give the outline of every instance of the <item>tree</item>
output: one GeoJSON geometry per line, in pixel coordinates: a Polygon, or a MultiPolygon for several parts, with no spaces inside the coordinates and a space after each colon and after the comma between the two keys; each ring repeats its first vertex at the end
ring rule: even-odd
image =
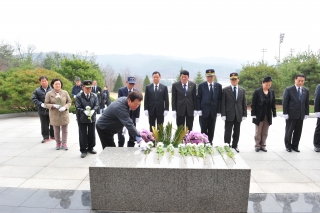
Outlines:
{"type": "Polygon", "coordinates": [[[15,58],[13,54],[14,53],[14,49],[10,44],[6,44],[2,42],[0,45],[0,71],[7,71],[13,64],[13,62],[15,58]]]}
{"type": "Polygon", "coordinates": [[[105,67],[101,68],[100,68],[103,74],[104,80],[104,85],[107,85],[109,89],[109,91],[112,91],[115,83],[116,82],[116,78],[115,71],[112,67],[111,65],[107,64],[105,67]]]}
{"type": "Polygon", "coordinates": [[[142,91],[145,92],[145,87],[150,84],[150,80],[147,74],[143,82],[142,91]]]}
{"type": "Polygon", "coordinates": [[[87,60],[78,58],[74,55],[73,55],[71,59],[65,57],[60,60],[60,64],[61,68],[57,69],[58,74],[59,73],[72,82],[74,81],[76,77],[80,77],[81,80],[97,80],[98,84],[99,85],[103,85],[104,82],[102,73],[98,65],[92,62],[88,61],[87,60]]]}
{"type": "Polygon", "coordinates": [[[197,86],[197,88],[199,84],[205,81],[200,71],[198,71],[196,75],[196,76],[193,81],[194,81],[194,82],[197,86]]]}
{"type": "Polygon", "coordinates": [[[123,85],[122,79],[120,74],[119,73],[113,89],[113,92],[118,92],[119,88],[123,87],[124,83],[123,85]]]}
{"type": "Polygon", "coordinates": [[[312,99],[314,98],[314,94],[316,87],[319,83],[320,75],[320,65],[318,60],[316,57],[312,57],[312,58],[308,60],[303,62],[297,67],[297,71],[300,73],[303,73],[306,77],[306,79],[304,85],[306,87],[310,90],[310,98],[312,99]]]}
{"type": "Polygon", "coordinates": [[[239,84],[240,86],[244,87],[246,91],[247,103],[251,103],[254,90],[261,87],[261,83],[262,79],[266,76],[270,76],[273,78],[272,87],[270,87],[274,90],[276,98],[280,97],[281,96],[283,91],[281,87],[281,77],[278,71],[275,66],[269,65],[266,63],[262,61],[259,62],[250,64],[248,64],[243,66],[242,69],[239,74],[240,79],[239,84]]]}
{"type": "Polygon", "coordinates": [[[179,73],[176,77],[175,82],[179,82],[180,80],[180,74],[182,70],[183,72],[183,67],[181,67],[179,73]]]}
{"type": "Polygon", "coordinates": [[[31,99],[33,92],[39,85],[39,76],[47,76],[49,80],[49,85],[53,78],[60,78],[63,83],[63,89],[70,92],[72,87],[72,83],[58,73],[53,71],[42,69],[37,69],[33,70],[23,70],[12,72],[7,72],[0,76],[0,97],[3,99],[0,102],[0,109],[4,109],[12,112],[17,111],[34,111],[36,108],[33,103],[31,99]]]}

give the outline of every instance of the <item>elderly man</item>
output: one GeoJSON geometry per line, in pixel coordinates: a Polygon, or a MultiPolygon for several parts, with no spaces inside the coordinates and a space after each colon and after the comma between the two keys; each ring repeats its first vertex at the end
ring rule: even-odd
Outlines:
{"type": "Polygon", "coordinates": [[[113,135],[120,131],[125,127],[128,129],[129,133],[134,139],[134,140],[138,142],[142,150],[147,150],[148,146],[142,139],[135,126],[132,119],[131,120],[130,114],[131,114],[140,107],[141,102],[143,99],[142,93],[137,91],[133,91],[126,97],[121,97],[114,101],[103,113],[100,117],[97,122],[96,127],[103,149],[106,147],[116,147],[113,135]]]}
{"type": "Polygon", "coordinates": [[[75,98],[76,98],[77,95],[82,92],[82,87],[80,78],[77,77],[75,80],[75,84],[77,84],[73,86],[72,90],[71,94],[72,92],[72,97],[75,98]]]}
{"type": "Polygon", "coordinates": [[[205,73],[207,81],[199,84],[198,88],[197,103],[197,107],[201,129],[201,133],[205,133],[208,137],[210,143],[212,143],[214,137],[214,133],[216,121],[217,113],[220,113],[220,107],[222,95],[222,87],[220,83],[214,82],[215,77],[215,73],[214,69],[207,69],[205,73]]]}
{"type": "Polygon", "coordinates": [[[95,133],[95,129],[96,113],[99,108],[98,103],[98,99],[96,95],[92,91],[92,83],[89,79],[82,82],[82,89],[84,92],[76,96],[76,102],[77,116],[79,131],[79,138],[81,157],[82,158],[86,157],[87,153],[95,154],[97,153],[94,149],[95,144],[96,146],[95,133]]]}
{"type": "Polygon", "coordinates": [[[49,110],[46,109],[44,104],[45,100],[46,93],[52,90],[52,89],[48,84],[48,79],[46,76],[42,76],[39,78],[40,86],[33,92],[32,99],[33,103],[38,107],[38,113],[40,118],[41,128],[41,133],[43,138],[41,142],[44,143],[49,141],[49,137],[50,135],[50,139],[55,139],[54,136],[54,132],[53,127],[51,124],[50,126],[49,110]]]}

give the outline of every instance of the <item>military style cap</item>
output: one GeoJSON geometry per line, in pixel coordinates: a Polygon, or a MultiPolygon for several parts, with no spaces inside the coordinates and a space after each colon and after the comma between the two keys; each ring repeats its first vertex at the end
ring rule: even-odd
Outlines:
{"type": "Polygon", "coordinates": [[[234,72],[230,74],[230,79],[238,79],[239,77],[238,73],[234,72]]]}
{"type": "Polygon", "coordinates": [[[128,77],[128,80],[127,78],[128,83],[130,83],[135,84],[136,82],[136,78],[134,77],[128,77]]]}
{"type": "Polygon", "coordinates": [[[91,88],[92,86],[92,81],[90,80],[84,80],[82,83],[83,86],[87,88],[91,88]]]}
{"type": "Polygon", "coordinates": [[[215,72],[214,69],[207,69],[206,72],[206,76],[215,76],[215,72]]]}

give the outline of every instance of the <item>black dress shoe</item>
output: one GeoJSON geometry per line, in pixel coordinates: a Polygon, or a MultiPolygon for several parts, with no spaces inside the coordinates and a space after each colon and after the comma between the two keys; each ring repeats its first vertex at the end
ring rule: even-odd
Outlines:
{"type": "Polygon", "coordinates": [[[260,150],[264,151],[262,152],[267,152],[267,149],[265,148],[260,148],[260,150]]]}
{"type": "Polygon", "coordinates": [[[234,148],[233,149],[238,153],[239,153],[239,149],[236,147],[234,148]]]}
{"type": "Polygon", "coordinates": [[[316,152],[320,152],[320,148],[316,148],[315,146],[314,151],[316,152]]]}
{"type": "Polygon", "coordinates": [[[82,153],[81,156],[81,158],[85,158],[87,154],[88,153],[82,153]]]}
{"type": "Polygon", "coordinates": [[[255,151],[258,152],[259,152],[260,148],[255,148],[255,151]]]}
{"type": "Polygon", "coordinates": [[[287,153],[288,152],[289,152],[293,151],[289,148],[286,148],[287,153]]]}
{"type": "Polygon", "coordinates": [[[296,152],[300,152],[301,151],[297,148],[293,149],[295,148],[291,149],[296,152]]]}
{"type": "Polygon", "coordinates": [[[97,154],[97,151],[93,150],[89,151],[88,152],[92,154],[97,154]]]}

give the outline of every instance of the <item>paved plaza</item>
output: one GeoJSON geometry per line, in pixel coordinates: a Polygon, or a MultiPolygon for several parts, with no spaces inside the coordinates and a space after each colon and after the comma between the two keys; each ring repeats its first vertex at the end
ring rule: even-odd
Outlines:
{"type": "MultiPolygon", "coordinates": [[[[98,155],[88,154],[86,158],[80,158],[78,139],[78,128],[75,115],[70,114],[68,143],[69,151],[55,150],[55,141],[41,144],[40,121],[37,116],[29,116],[6,118],[0,119],[0,203],[0,212],[90,212],[90,201],[89,166],[98,155]],[[64,208],[63,200],[64,196],[70,197],[73,203],[69,204],[68,208],[64,208]],[[81,201],[87,204],[80,205],[81,201]],[[78,209],[77,204],[83,208],[78,209]]],[[[313,135],[316,123],[316,118],[309,118],[305,120],[299,148],[302,152],[286,152],[284,145],[284,137],[285,119],[278,114],[269,130],[269,135],[267,141],[267,152],[254,152],[254,127],[249,116],[241,125],[241,131],[239,145],[240,155],[251,168],[250,197],[254,200],[256,195],[264,196],[264,202],[261,202],[263,212],[282,212],[284,207],[276,196],[298,195],[297,201],[305,201],[307,196],[320,197],[320,153],[313,152],[313,135]],[[269,204],[273,202],[275,206],[269,204]]],[[[224,123],[218,116],[213,145],[223,145],[224,123]]],[[[137,129],[148,128],[148,120],[141,109],[140,121],[137,125],[137,129]]],[[[96,149],[100,154],[102,147],[98,135],[96,133],[96,149]]],[[[199,122],[199,117],[197,116],[194,123],[194,131],[200,131],[199,122]]],[[[248,212],[255,212],[253,202],[249,200],[248,212]]],[[[305,211],[302,210],[298,212],[318,212],[312,210],[312,205],[308,204],[305,211]]],[[[174,121],[170,113],[165,119],[165,123],[174,121]]]]}

